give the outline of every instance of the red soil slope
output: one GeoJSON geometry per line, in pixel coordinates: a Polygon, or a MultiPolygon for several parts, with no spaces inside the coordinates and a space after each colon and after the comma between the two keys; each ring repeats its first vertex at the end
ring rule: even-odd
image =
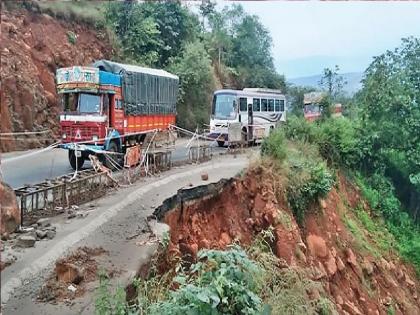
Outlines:
{"type": "MultiPolygon", "coordinates": [[[[336,304],[336,308],[340,314],[386,314],[391,304],[396,304],[396,314],[420,314],[420,302],[418,296],[419,282],[412,267],[402,262],[395,253],[382,253],[382,257],[374,256],[358,246],[355,235],[348,230],[344,221],[344,216],[353,217],[351,209],[359,205],[363,206],[369,211],[356,188],[349,184],[344,178],[340,178],[339,189],[333,188],[325,200],[321,200],[306,217],[305,227],[299,227],[286,203],[282,187],[277,180],[273,179],[260,168],[251,171],[241,179],[237,179],[217,196],[183,204],[183,209],[177,208],[167,212],[164,221],[171,227],[169,253],[192,257],[202,248],[224,248],[235,240],[243,244],[249,244],[258,232],[270,226],[274,227],[275,241],[272,248],[280,260],[283,268],[297,268],[304,271],[308,278],[321,283],[325,291],[336,304]]],[[[371,247],[376,246],[372,239],[371,247]]]]}
{"type": "Polygon", "coordinates": [[[86,65],[97,59],[104,58],[110,58],[113,52],[107,36],[76,21],[72,23],[59,21],[47,15],[29,12],[25,10],[17,10],[9,11],[2,7],[1,14],[1,73],[0,132],[45,130],[49,129],[53,130],[53,134],[22,139],[7,140],[2,138],[0,142],[0,152],[32,148],[50,142],[52,137],[58,135],[58,118],[59,108],[55,85],[55,72],[57,68],[73,65],[86,65]],[[70,30],[77,36],[75,44],[70,43],[67,35],[70,30]]]}

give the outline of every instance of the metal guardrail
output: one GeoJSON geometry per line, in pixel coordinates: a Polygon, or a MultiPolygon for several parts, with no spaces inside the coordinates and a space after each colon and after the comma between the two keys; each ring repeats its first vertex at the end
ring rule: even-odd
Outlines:
{"type": "MultiPolygon", "coordinates": [[[[33,185],[27,185],[14,190],[20,207],[22,223],[24,218],[32,214],[39,210],[45,210],[52,211],[59,207],[63,209],[68,208],[73,205],[78,205],[98,198],[106,194],[107,188],[115,184],[117,180],[110,178],[109,170],[99,168],[79,171],[75,174],[73,173],[65,175],[33,185]]],[[[147,174],[157,174],[163,171],[168,170],[172,167],[172,151],[163,149],[155,149],[148,151],[146,159],[147,163],[141,168],[136,171],[137,175],[130,174],[131,180],[136,180],[138,177],[147,176],[147,174]]],[[[189,148],[189,154],[187,163],[200,163],[212,159],[212,148],[206,144],[199,146],[193,146],[189,148]]],[[[124,172],[116,175],[124,176],[124,172]]]]}
{"type": "Polygon", "coordinates": [[[77,205],[97,198],[105,194],[107,188],[112,182],[105,172],[95,172],[93,169],[89,170],[83,170],[78,172],[73,179],[74,173],[62,176],[33,185],[24,186],[14,190],[21,210],[22,222],[25,215],[38,210],[53,210],[57,207],[68,207],[72,205],[77,205]]]}
{"type": "Polygon", "coordinates": [[[212,155],[212,149],[210,146],[206,145],[201,145],[203,146],[193,146],[189,148],[189,161],[193,163],[195,162],[199,162],[199,163],[207,161],[211,159],[212,155]]]}

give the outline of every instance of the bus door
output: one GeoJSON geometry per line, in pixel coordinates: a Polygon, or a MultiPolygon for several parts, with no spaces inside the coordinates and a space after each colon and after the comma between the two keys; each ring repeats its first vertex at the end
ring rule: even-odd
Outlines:
{"type": "Polygon", "coordinates": [[[248,141],[252,141],[253,139],[254,120],[253,119],[253,102],[252,98],[248,98],[248,103],[247,107],[248,115],[248,135],[247,137],[248,141]]]}

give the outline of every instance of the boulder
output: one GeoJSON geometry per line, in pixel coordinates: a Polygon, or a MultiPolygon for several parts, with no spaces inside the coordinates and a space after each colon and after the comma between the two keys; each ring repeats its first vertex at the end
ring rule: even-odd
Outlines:
{"type": "Polygon", "coordinates": [[[225,246],[229,245],[232,241],[230,236],[226,232],[222,232],[220,236],[220,242],[222,246],[225,246]]]}
{"type": "Polygon", "coordinates": [[[209,177],[208,174],[209,173],[203,173],[201,174],[201,178],[203,181],[207,181],[209,177]]]}
{"type": "Polygon", "coordinates": [[[49,239],[53,239],[55,237],[56,233],[56,231],[52,230],[47,230],[46,233],[47,238],[49,239]]]}
{"type": "Polygon", "coordinates": [[[367,260],[365,260],[362,265],[362,268],[365,274],[370,276],[371,275],[373,274],[374,269],[372,263],[371,263],[367,260]]]}
{"type": "Polygon", "coordinates": [[[5,183],[0,181],[0,201],[1,199],[0,208],[0,234],[2,235],[5,233],[9,234],[15,231],[17,227],[21,224],[21,218],[20,209],[19,209],[14,191],[10,186],[5,183]]]}
{"type": "Polygon", "coordinates": [[[324,258],[328,255],[328,252],[325,240],[321,237],[313,234],[310,234],[307,238],[308,247],[310,252],[313,256],[324,258]]]}
{"type": "Polygon", "coordinates": [[[46,237],[47,236],[47,232],[45,231],[40,230],[36,230],[36,237],[39,237],[37,238],[42,239],[46,237]]]}
{"type": "Polygon", "coordinates": [[[337,267],[339,271],[343,271],[345,268],[345,266],[343,262],[340,257],[337,257],[336,260],[337,267]]]}
{"type": "Polygon", "coordinates": [[[337,271],[337,266],[335,258],[330,254],[328,259],[325,264],[325,267],[327,272],[330,277],[334,275],[337,271]]]}
{"type": "Polygon", "coordinates": [[[47,227],[51,225],[50,220],[49,218],[42,218],[37,221],[37,225],[41,228],[43,228],[47,227]]]}
{"type": "Polygon", "coordinates": [[[357,260],[355,255],[351,249],[349,248],[347,248],[346,251],[347,262],[354,267],[358,266],[357,265],[357,260]]]}
{"type": "Polygon", "coordinates": [[[16,245],[19,247],[23,248],[27,248],[34,247],[36,241],[36,237],[28,235],[23,235],[19,237],[18,236],[16,245]]]}
{"type": "Polygon", "coordinates": [[[70,263],[63,261],[58,261],[55,268],[56,276],[58,281],[66,283],[70,283],[79,284],[83,279],[83,271],[77,266],[71,263],[70,263]]]}
{"type": "Polygon", "coordinates": [[[343,309],[349,313],[349,314],[354,315],[363,315],[363,314],[357,306],[353,303],[348,301],[343,304],[343,309]]]}

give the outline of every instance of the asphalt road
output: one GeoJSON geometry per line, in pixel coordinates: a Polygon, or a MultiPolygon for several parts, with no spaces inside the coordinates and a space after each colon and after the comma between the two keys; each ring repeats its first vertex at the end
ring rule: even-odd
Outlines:
{"type": "MultiPolygon", "coordinates": [[[[47,151],[25,157],[14,159],[16,157],[37,151],[35,150],[20,152],[3,153],[1,156],[1,169],[3,177],[3,181],[7,183],[14,188],[17,188],[29,184],[33,184],[41,182],[46,179],[52,178],[74,172],[68,162],[68,150],[58,149],[54,149],[47,151]]],[[[183,139],[177,142],[175,149],[172,154],[172,161],[178,161],[188,159],[188,150],[186,147],[187,141],[183,139]]],[[[219,148],[216,143],[211,143],[215,153],[226,151],[226,148],[219,148]]],[[[90,162],[86,161],[83,167],[85,169],[90,167],[90,162]]]]}

